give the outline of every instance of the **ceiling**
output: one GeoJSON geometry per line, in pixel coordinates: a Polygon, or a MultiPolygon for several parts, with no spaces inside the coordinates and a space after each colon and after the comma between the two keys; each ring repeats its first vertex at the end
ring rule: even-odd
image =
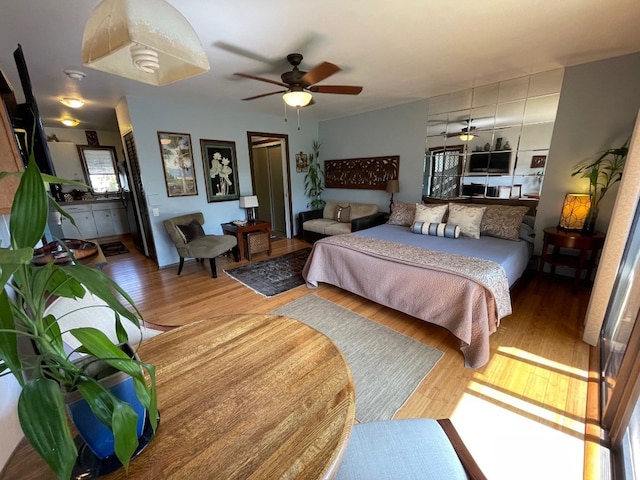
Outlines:
{"type": "Polygon", "coordinates": [[[125,94],[162,99],[170,98],[184,104],[228,108],[240,111],[284,115],[284,103],[278,94],[249,102],[240,99],[277,90],[278,86],[233,76],[234,71],[254,74],[280,81],[279,74],[290,69],[284,57],[295,51],[304,54],[302,66],[306,70],[325,60],[334,63],[344,69],[322,83],[364,86],[359,96],[315,94],[315,104],[300,111],[303,118],[324,120],[388,107],[491,82],[640,51],[640,3],[636,0],[619,0],[613,3],[600,0],[455,1],[326,0],[317,4],[287,0],[168,0],[194,27],[208,55],[211,69],[208,73],[164,87],[155,87],[86,68],[81,63],[81,44],[85,22],[100,0],[11,0],[3,3],[0,36],[0,67],[14,87],[19,102],[24,101],[12,54],[18,43],[22,45],[44,126],[62,126],[58,120],[69,115],[81,120],[79,129],[116,130],[114,107],[125,94]],[[82,97],[88,104],[78,111],[62,106],[57,99],[67,96],[82,97]],[[62,71],[73,68],[87,73],[83,81],[70,80],[62,71]]]}

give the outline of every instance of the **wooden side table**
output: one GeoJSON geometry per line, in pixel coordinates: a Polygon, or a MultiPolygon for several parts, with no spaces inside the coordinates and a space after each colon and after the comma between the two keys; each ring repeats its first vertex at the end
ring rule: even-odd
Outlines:
{"type": "Polygon", "coordinates": [[[600,232],[595,232],[592,234],[583,233],[580,231],[569,231],[560,229],[556,227],[549,227],[544,229],[544,243],[539,268],[539,273],[542,274],[546,263],[551,264],[551,273],[555,273],[555,268],[558,264],[576,269],[574,278],[575,282],[580,281],[582,270],[587,268],[586,280],[590,279],[599,252],[603,247],[605,239],[605,234],[600,232]],[[560,248],[572,249],[580,251],[578,256],[559,253],[560,248]],[[552,246],[552,250],[549,254],[549,246],[552,246]]]}
{"type": "Polygon", "coordinates": [[[268,232],[268,255],[271,255],[272,251],[271,242],[271,223],[267,221],[256,220],[248,222],[245,226],[238,226],[230,222],[221,224],[222,229],[224,234],[231,235],[235,235],[237,239],[237,254],[234,248],[234,253],[236,261],[242,261],[245,257],[245,250],[246,234],[252,232],[268,232]]]}

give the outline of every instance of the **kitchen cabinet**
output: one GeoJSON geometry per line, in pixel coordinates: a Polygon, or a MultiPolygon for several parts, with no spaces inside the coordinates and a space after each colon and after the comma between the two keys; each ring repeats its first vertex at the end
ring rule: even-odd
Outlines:
{"type": "MultiPolygon", "coordinates": [[[[4,102],[0,101],[0,171],[23,171],[22,160],[17,148],[12,127],[9,120],[8,115],[4,106],[4,102]]],[[[0,215],[10,214],[14,196],[19,183],[18,177],[9,176],[1,181],[0,190],[0,215]]]]}
{"type": "Polygon", "coordinates": [[[70,221],[63,217],[62,220],[62,229],[63,233],[66,238],[79,238],[88,239],[112,236],[125,234],[130,232],[126,211],[120,202],[110,202],[102,201],[89,204],[73,205],[63,205],[63,208],[73,217],[78,229],[73,226],[70,221]]]}

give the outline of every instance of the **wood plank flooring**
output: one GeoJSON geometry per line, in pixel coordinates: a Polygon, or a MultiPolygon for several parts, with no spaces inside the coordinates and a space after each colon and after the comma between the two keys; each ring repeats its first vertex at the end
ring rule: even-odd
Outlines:
{"type": "MultiPolygon", "coordinates": [[[[569,278],[528,273],[512,291],[513,314],[503,320],[497,332],[491,336],[491,360],[485,367],[475,370],[465,369],[457,340],[447,331],[329,285],[313,289],[302,286],[267,300],[227,276],[221,269],[238,265],[229,257],[218,258],[218,279],[211,279],[208,263],[187,262],[180,277],[176,275],[177,266],[158,269],[157,265],[138,253],[130,238],[121,237],[132,253],[110,257],[104,271],[118,282],[135,300],[148,323],[168,325],[204,319],[215,321],[215,316],[236,313],[265,313],[304,295],[315,294],[441,350],[445,355],[394,417],[451,418],[486,475],[492,479],[582,479],[584,422],[586,404],[589,346],[582,342],[582,325],[591,288],[582,286],[574,290],[569,278]]],[[[274,241],[272,257],[308,246],[304,241],[286,239],[274,241]]],[[[253,262],[268,258],[265,253],[254,256],[253,262]]]]}

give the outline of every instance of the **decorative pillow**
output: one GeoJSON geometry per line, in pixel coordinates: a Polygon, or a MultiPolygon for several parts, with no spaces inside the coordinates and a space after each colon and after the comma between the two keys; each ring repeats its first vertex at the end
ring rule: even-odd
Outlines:
{"type": "Polygon", "coordinates": [[[190,224],[186,225],[176,225],[183,239],[184,243],[189,243],[194,240],[205,236],[202,226],[196,220],[192,220],[190,224]]]}
{"type": "Polygon", "coordinates": [[[451,238],[459,238],[461,231],[460,227],[457,225],[449,223],[431,223],[415,222],[411,227],[411,231],[414,233],[451,238]]]}
{"type": "Polygon", "coordinates": [[[480,229],[481,235],[491,236],[510,240],[519,241],[520,226],[523,222],[523,218],[529,209],[528,207],[524,206],[494,205],[484,205],[486,210],[482,218],[480,229]]]}
{"type": "Polygon", "coordinates": [[[459,225],[461,230],[462,235],[472,238],[477,239],[480,237],[480,228],[482,220],[486,207],[475,207],[453,203],[449,203],[448,208],[449,208],[448,223],[459,225]]]}
{"type": "Polygon", "coordinates": [[[388,224],[406,226],[410,226],[414,222],[414,218],[416,210],[416,204],[412,204],[394,200],[392,211],[389,218],[387,222],[388,224]]]}
{"type": "Polygon", "coordinates": [[[340,223],[350,223],[351,206],[345,206],[337,205],[335,213],[334,220],[340,223]]]}
{"type": "Polygon", "coordinates": [[[414,219],[414,222],[433,223],[441,223],[446,212],[448,207],[447,204],[437,205],[432,205],[416,204],[416,211],[414,219]]]}

